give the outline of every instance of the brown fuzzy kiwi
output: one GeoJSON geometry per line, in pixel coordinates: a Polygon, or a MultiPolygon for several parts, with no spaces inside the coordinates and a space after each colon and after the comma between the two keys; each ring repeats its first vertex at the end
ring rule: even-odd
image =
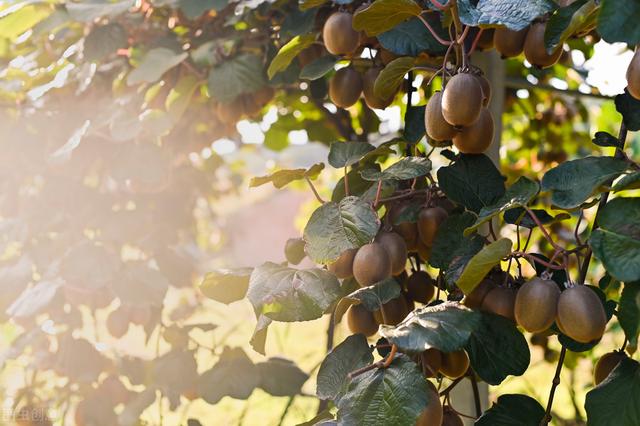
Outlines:
{"type": "Polygon", "coordinates": [[[504,287],[496,287],[488,292],[483,301],[481,307],[482,311],[490,312],[510,319],[515,321],[514,310],[515,302],[517,294],[517,291],[513,289],[504,287]]]}
{"type": "Polygon", "coordinates": [[[627,70],[626,74],[627,84],[627,88],[630,94],[635,98],[640,100],[640,48],[634,54],[627,70]]]}
{"type": "Polygon", "coordinates": [[[327,265],[327,269],[334,274],[337,278],[342,279],[349,278],[354,275],[353,270],[354,259],[359,249],[348,249],[342,253],[336,261],[327,265]]]}
{"type": "Polygon", "coordinates": [[[465,426],[461,418],[458,414],[448,407],[445,407],[443,414],[443,418],[442,421],[441,426],[465,426]]]}
{"type": "Polygon", "coordinates": [[[500,53],[503,58],[508,58],[520,55],[523,51],[526,37],[529,30],[529,27],[516,31],[503,27],[495,29],[493,42],[495,49],[500,53]]]}
{"type": "Polygon", "coordinates": [[[382,69],[381,67],[370,67],[364,74],[362,78],[363,82],[363,93],[366,104],[373,109],[386,109],[393,101],[394,97],[392,96],[388,99],[383,99],[375,95],[374,90],[375,82],[382,69]]]}
{"type": "Polygon", "coordinates": [[[269,86],[264,86],[257,91],[253,93],[253,98],[256,103],[262,108],[273,99],[275,95],[275,91],[273,87],[269,86]]]}
{"type": "Polygon", "coordinates": [[[408,315],[409,311],[407,302],[404,296],[400,295],[398,298],[393,299],[382,305],[382,309],[374,311],[373,314],[375,319],[378,324],[392,325],[394,326],[399,324],[408,315]]]}
{"type": "Polygon", "coordinates": [[[358,100],[362,92],[363,84],[361,76],[356,70],[351,67],[347,67],[339,70],[333,75],[329,82],[329,97],[336,106],[343,108],[347,108],[355,104],[358,100]]]}
{"type": "Polygon", "coordinates": [[[391,260],[389,255],[382,245],[374,242],[363,246],[358,250],[353,260],[353,274],[357,282],[362,286],[370,286],[391,276],[391,260]]]}
{"type": "Polygon", "coordinates": [[[470,126],[457,133],[453,139],[453,143],[461,153],[470,154],[479,154],[485,152],[492,143],[494,134],[494,121],[488,109],[483,107],[477,121],[470,126]]]}
{"type": "Polygon", "coordinates": [[[419,416],[416,421],[416,426],[439,426],[442,424],[443,414],[443,410],[437,389],[435,387],[430,381],[427,381],[429,388],[429,392],[428,403],[419,416]]]}
{"type": "Polygon", "coordinates": [[[287,262],[294,265],[298,265],[306,256],[305,249],[305,241],[301,238],[291,238],[286,241],[284,252],[287,262]]]}
{"type": "Polygon", "coordinates": [[[541,332],[549,328],[555,320],[557,308],[558,299],[560,295],[560,290],[555,282],[536,277],[526,283],[518,290],[515,302],[514,313],[516,322],[528,332],[537,333],[541,332]]]}
{"type": "Polygon", "coordinates": [[[481,34],[477,44],[477,48],[482,51],[491,50],[494,46],[494,29],[485,29],[482,34],[481,34]]]}
{"type": "Polygon", "coordinates": [[[427,135],[432,139],[436,141],[442,141],[451,140],[457,132],[455,128],[445,120],[442,114],[442,91],[437,91],[432,95],[427,104],[425,110],[425,126],[427,135]]]}
{"type": "Polygon", "coordinates": [[[486,77],[482,74],[476,74],[476,76],[482,88],[483,95],[483,99],[482,106],[487,107],[490,102],[492,93],[490,84],[486,77]]]}
{"type": "Polygon", "coordinates": [[[322,45],[316,44],[312,44],[312,45],[302,50],[297,56],[300,68],[304,68],[307,65],[320,58],[326,51],[322,45]]]}
{"type": "Polygon", "coordinates": [[[369,311],[361,305],[352,305],[347,312],[347,323],[350,330],[353,334],[361,333],[368,337],[374,335],[378,330],[378,325],[374,318],[373,313],[369,311]]]}
{"type": "Polygon", "coordinates": [[[420,259],[423,263],[427,263],[429,261],[432,249],[432,247],[425,244],[420,240],[418,242],[417,254],[418,253],[420,259]]]}
{"type": "Polygon", "coordinates": [[[613,351],[602,356],[597,362],[594,369],[594,385],[596,386],[603,382],[615,368],[622,360],[627,358],[627,356],[624,352],[620,351],[613,351]]]}
{"type": "Polygon", "coordinates": [[[216,114],[220,122],[225,123],[231,123],[235,124],[242,117],[244,113],[244,101],[242,97],[238,95],[233,101],[226,103],[218,103],[216,109],[216,114]]]}
{"type": "Polygon", "coordinates": [[[391,269],[392,275],[397,275],[405,271],[408,253],[406,244],[403,238],[398,234],[394,232],[381,232],[376,238],[376,242],[380,243],[385,249],[389,255],[391,262],[391,269]]]}
{"type": "Polygon", "coordinates": [[[415,271],[406,281],[407,295],[411,300],[425,304],[429,302],[433,297],[436,291],[433,278],[432,279],[426,271],[415,271]]]}
{"type": "Polygon", "coordinates": [[[605,330],[607,321],[606,314],[599,298],[594,291],[583,285],[577,285],[563,291],[558,300],[556,321],[564,334],[576,341],[582,343],[588,343],[601,338],[605,330]]]}
{"type": "Polygon", "coordinates": [[[496,285],[494,281],[487,278],[485,278],[463,299],[463,304],[468,307],[474,309],[480,308],[485,297],[496,285]]]}
{"type": "Polygon", "coordinates": [[[456,379],[464,375],[469,367],[470,362],[468,356],[464,350],[460,350],[448,353],[443,353],[442,358],[442,363],[439,371],[444,375],[452,379],[456,379]]]}
{"type": "Polygon", "coordinates": [[[473,74],[461,72],[455,75],[450,79],[445,88],[442,97],[442,113],[445,120],[450,124],[456,127],[465,127],[470,126],[478,120],[482,109],[482,103],[484,96],[482,92],[482,88],[477,78],[473,74]]]}
{"type": "Polygon", "coordinates": [[[353,14],[346,12],[334,12],[326,21],[323,28],[323,38],[326,49],[332,54],[337,55],[347,55],[353,53],[360,46],[360,34],[352,28],[353,14]]]}
{"type": "Polygon", "coordinates": [[[409,252],[414,252],[418,250],[418,231],[417,224],[412,222],[403,222],[399,224],[394,226],[393,230],[403,238],[409,252]]]}
{"type": "Polygon", "coordinates": [[[542,22],[538,22],[531,25],[526,37],[524,47],[524,53],[528,62],[537,67],[542,68],[546,68],[555,64],[559,59],[562,53],[562,45],[558,46],[550,55],[545,48],[544,35],[546,27],[546,23],[542,22]]]}
{"type": "Polygon", "coordinates": [[[426,377],[436,377],[439,371],[442,364],[442,354],[437,348],[431,348],[426,350],[421,353],[421,364],[426,377]]]}
{"type": "Polygon", "coordinates": [[[432,246],[438,229],[441,223],[448,217],[448,213],[441,207],[429,207],[421,210],[418,217],[418,232],[421,240],[426,246],[430,247],[432,246]]]}

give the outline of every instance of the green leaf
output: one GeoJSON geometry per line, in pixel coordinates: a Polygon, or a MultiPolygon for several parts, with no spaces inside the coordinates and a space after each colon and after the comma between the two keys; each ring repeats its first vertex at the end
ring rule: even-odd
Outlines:
{"type": "Polygon", "coordinates": [[[436,348],[444,352],[452,352],[463,348],[467,343],[470,337],[476,330],[480,323],[480,313],[465,307],[457,302],[447,302],[433,306],[426,306],[415,310],[402,322],[396,326],[381,325],[379,334],[384,337],[404,351],[415,352],[421,352],[430,348],[436,348]]]}
{"type": "Polygon", "coordinates": [[[437,176],[440,187],[449,199],[464,206],[468,209],[477,213],[484,207],[494,204],[505,192],[504,179],[491,160],[484,155],[468,155],[462,154],[454,164],[438,169],[437,176]]]}
{"type": "Polygon", "coordinates": [[[547,22],[544,38],[547,51],[551,54],[557,47],[562,45],[567,39],[576,34],[582,34],[591,29],[595,28],[596,24],[598,8],[594,0],[578,0],[567,6],[557,9],[547,22]]]}
{"type": "Polygon", "coordinates": [[[462,244],[455,250],[451,263],[445,268],[445,282],[449,288],[453,287],[461,276],[470,260],[485,247],[485,240],[486,239],[477,234],[475,234],[470,237],[466,237],[462,244]]]}
{"type": "Polygon", "coordinates": [[[616,109],[623,117],[623,121],[627,129],[631,131],[636,131],[640,130],[640,100],[636,99],[630,95],[626,88],[625,92],[616,96],[615,101],[616,109]]]}
{"type": "Polygon", "coordinates": [[[403,131],[403,137],[406,141],[414,144],[419,142],[425,135],[426,131],[424,117],[426,105],[420,106],[408,106],[405,113],[404,121],[405,125],[403,131]]]}
{"type": "MultiPolygon", "coordinates": [[[[530,229],[534,229],[537,225],[533,219],[529,215],[523,207],[517,207],[505,211],[503,218],[506,223],[517,225],[530,229]]],[[[571,218],[571,215],[563,212],[555,216],[550,215],[546,210],[538,209],[532,209],[533,212],[543,225],[557,222],[571,218]]]]}
{"type": "Polygon", "coordinates": [[[226,0],[179,0],[179,7],[180,9],[188,19],[195,19],[199,17],[209,10],[214,10],[219,11],[223,9],[229,2],[226,0]]]}
{"type": "Polygon", "coordinates": [[[561,209],[573,209],[578,207],[593,195],[600,193],[600,187],[616,178],[628,168],[628,163],[624,160],[611,157],[589,157],[565,162],[545,173],[542,180],[542,190],[551,192],[551,198],[552,204],[561,209]]]}
{"type": "MultiPolygon", "coordinates": [[[[442,56],[446,51],[446,47],[438,42],[429,31],[420,19],[416,18],[412,18],[397,25],[392,29],[378,35],[377,38],[381,45],[386,49],[397,55],[404,56],[417,56],[422,53],[425,52],[433,56],[442,56]]],[[[436,14],[427,14],[423,16],[441,38],[447,39],[448,35],[440,20],[440,15],[436,14]]]]}
{"type": "Polygon", "coordinates": [[[262,314],[260,314],[257,319],[257,323],[249,343],[255,351],[263,355],[266,355],[265,347],[266,343],[266,339],[269,325],[273,322],[271,319],[262,314]]]}
{"type": "Polygon", "coordinates": [[[502,25],[515,31],[521,30],[528,26],[533,20],[553,10],[557,7],[553,1],[549,0],[482,0],[475,2],[472,0],[458,0],[458,6],[460,19],[463,24],[473,26],[491,26],[502,25]]]}
{"type": "Polygon", "coordinates": [[[620,324],[625,333],[625,334],[631,345],[636,346],[638,339],[638,335],[640,332],[640,282],[634,282],[625,284],[620,298],[617,315],[620,324]]]}
{"type": "Polygon", "coordinates": [[[308,35],[296,36],[294,37],[282,47],[280,49],[269,65],[267,72],[269,79],[272,79],[275,74],[286,69],[297,55],[302,51],[313,44],[315,42],[316,34],[306,34],[308,35]]]}
{"type": "Polygon", "coordinates": [[[393,278],[388,278],[371,286],[360,288],[346,296],[343,300],[346,300],[350,302],[349,304],[358,303],[363,305],[367,310],[372,311],[378,310],[385,303],[400,296],[401,292],[400,284],[393,278]]]}
{"type": "Polygon", "coordinates": [[[330,71],[334,69],[334,67],[339,60],[339,59],[335,57],[330,55],[326,55],[319,58],[306,65],[300,72],[299,78],[309,80],[316,80],[323,77],[330,71]]]}
{"type": "Polygon", "coordinates": [[[338,413],[338,423],[342,425],[413,425],[421,412],[431,401],[435,394],[430,388],[417,365],[403,355],[395,358],[389,368],[377,368],[358,376],[351,381],[345,394],[337,401],[338,413]]]}
{"type": "Polygon", "coordinates": [[[526,395],[512,394],[506,394],[498,397],[496,402],[475,421],[474,426],[539,426],[545,415],[545,409],[534,399],[526,395]]]}
{"type": "Polygon", "coordinates": [[[336,142],[331,144],[328,156],[328,161],[331,166],[335,168],[341,168],[353,165],[362,159],[368,153],[375,150],[374,146],[365,142],[353,141],[355,142],[336,142]]]}
{"type": "Polygon", "coordinates": [[[127,84],[131,86],[142,83],[152,83],[160,79],[164,73],[181,63],[188,57],[188,53],[184,52],[176,52],[167,48],[160,47],[152,49],[148,51],[136,68],[127,76],[127,84]]]}
{"type": "Polygon", "coordinates": [[[293,396],[299,394],[303,385],[308,380],[309,375],[303,371],[292,361],[287,359],[277,357],[273,357],[263,362],[255,364],[257,370],[260,378],[257,386],[273,396],[293,396]]]}
{"type": "Polygon", "coordinates": [[[429,159],[422,157],[405,157],[400,160],[381,172],[377,172],[370,169],[366,169],[361,172],[362,178],[369,181],[390,180],[407,180],[427,175],[431,170],[432,163],[429,159]]]}
{"type": "Polygon", "coordinates": [[[379,74],[374,85],[374,94],[382,99],[388,99],[394,96],[401,84],[406,74],[414,68],[415,64],[415,58],[411,57],[402,57],[394,60],[387,64],[379,74]]]}
{"type": "Polygon", "coordinates": [[[126,30],[119,24],[113,23],[94,27],[84,40],[83,54],[86,61],[93,62],[101,60],[107,56],[114,53],[121,48],[127,47],[128,43],[126,30]]]}
{"type": "Polygon", "coordinates": [[[210,404],[215,404],[225,396],[237,399],[247,399],[259,384],[260,376],[255,366],[242,349],[238,348],[230,348],[226,347],[222,353],[217,363],[210,369],[204,372],[200,377],[198,381],[198,393],[204,400],[210,404]]]}
{"type": "Polygon", "coordinates": [[[265,85],[265,80],[262,62],[262,58],[256,55],[246,53],[229,60],[223,62],[218,66],[212,69],[209,74],[208,81],[209,92],[212,98],[218,102],[227,103],[232,101],[238,96],[245,93],[254,93],[265,85]]]}
{"type": "Polygon", "coordinates": [[[469,356],[471,365],[475,373],[483,380],[492,385],[498,385],[509,375],[519,376],[524,374],[530,363],[530,354],[526,339],[518,330],[513,321],[502,316],[483,312],[478,326],[471,336],[465,348],[469,356]]]}
{"type": "Polygon", "coordinates": [[[607,132],[600,131],[596,132],[592,141],[596,145],[604,147],[621,147],[620,141],[614,136],[607,132]]]}
{"type": "Polygon", "coordinates": [[[500,264],[501,259],[511,253],[512,241],[507,238],[503,238],[493,242],[485,247],[478,253],[469,260],[461,275],[456,282],[456,285],[467,295],[477,286],[492,268],[500,264]]]}
{"type": "Polygon", "coordinates": [[[448,216],[442,224],[438,228],[429,260],[429,264],[435,268],[442,269],[446,269],[451,263],[456,253],[462,245],[467,243],[463,233],[465,229],[472,225],[475,221],[475,217],[471,212],[464,212],[455,214],[448,216]]]}
{"type": "Polygon", "coordinates": [[[320,318],[341,296],[340,284],[333,274],[325,270],[315,268],[303,270],[299,270],[268,262],[253,270],[250,279],[247,297],[252,304],[256,313],[265,315],[273,320],[282,322],[305,321],[320,318]]]}
{"type": "Polygon", "coordinates": [[[618,365],[601,384],[587,393],[585,405],[589,426],[635,426],[640,424],[640,382],[640,364],[635,360],[628,358],[622,360],[618,365]]]}
{"type": "Polygon", "coordinates": [[[634,172],[629,174],[622,177],[613,187],[613,191],[615,192],[624,191],[622,190],[640,189],[640,172],[634,172]]]}
{"type": "Polygon", "coordinates": [[[349,373],[372,363],[374,359],[372,354],[373,350],[368,344],[365,336],[361,334],[355,334],[348,337],[331,351],[323,361],[319,369],[317,379],[317,388],[316,393],[319,398],[325,400],[329,399],[333,401],[343,391],[347,382],[347,377],[349,373]]]}
{"type": "Polygon", "coordinates": [[[227,304],[243,299],[247,292],[252,268],[239,268],[235,269],[224,269],[211,272],[206,274],[200,286],[200,290],[206,297],[222,303],[227,304]]]}
{"type": "Polygon", "coordinates": [[[377,215],[370,204],[354,196],[344,197],[339,203],[331,202],[325,203],[313,212],[304,230],[304,237],[308,256],[316,263],[324,264],[334,261],[346,250],[359,247],[372,241],[381,225],[377,215]]]}
{"type": "Polygon", "coordinates": [[[365,31],[368,36],[375,36],[389,30],[409,18],[419,16],[422,11],[421,6],[412,0],[377,0],[369,6],[355,13],[353,21],[353,28],[358,31],[365,31]]]}
{"type": "Polygon", "coordinates": [[[279,170],[269,175],[251,178],[249,185],[249,187],[257,187],[265,184],[271,182],[275,188],[280,189],[292,182],[308,178],[311,179],[316,179],[319,174],[324,168],[324,163],[317,163],[306,169],[297,169],[279,170]]]}
{"type": "Polygon", "coordinates": [[[301,0],[299,6],[300,10],[304,11],[307,10],[320,6],[326,3],[329,0],[301,0]]]}
{"type": "Polygon", "coordinates": [[[100,18],[113,18],[123,14],[136,5],[134,0],[124,0],[112,2],[97,0],[99,1],[69,2],[65,2],[65,7],[70,16],[76,21],[79,21],[88,23],[100,18]]]}
{"type": "Polygon", "coordinates": [[[28,2],[20,2],[23,4],[17,3],[13,6],[0,11],[0,38],[4,38],[12,40],[29,30],[49,16],[55,10],[47,4],[28,4],[28,2]]]}
{"type": "Polygon", "coordinates": [[[593,231],[589,240],[594,254],[603,264],[608,273],[618,280],[628,282],[640,280],[640,198],[616,198],[605,205],[598,216],[598,222],[599,228],[593,231]]]}
{"type": "MultiPolygon", "coordinates": [[[[360,174],[360,169],[354,167],[347,173],[347,177],[349,184],[350,195],[355,196],[361,196],[374,185],[374,183],[363,179],[360,174]]],[[[331,201],[338,202],[346,196],[345,192],[344,175],[335,186],[332,195],[331,201]]],[[[371,168],[377,171],[381,170],[379,164],[369,164],[364,167],[367,168],[371,168]]]]}
{"type": "Polygon", "coordinates": [[[636,17],[640,15],[640,4],[637,0],[620,2],[615,0],[602,0],[600,3],[600,9],[598,21],[598,32],[604,40],[610,43],[623,42],[632,45],[640,44],[640,29],[636,17]]]}
{"type": "Polygon", "coordinates": [[[183,115],[189,106],[192,98],[199,86],[199,81],[194,75],[185,75],[172,87],[165,101],[165,107],[167,112],[173,123],[177,123],[183,115]]]}
{"type": "Polygon", "coordinates": [[[527,206],[539,192],[540,188],[538,183],[522,175],[513,185],[508,188],[504,195],[497,200],[494,204],[482,208],[479,213],[478,218],[473,225],[465,230],[465,235],[468,235],[478,229],[482,224],[491,220],[492,218],[509,209],[527,206]]]}

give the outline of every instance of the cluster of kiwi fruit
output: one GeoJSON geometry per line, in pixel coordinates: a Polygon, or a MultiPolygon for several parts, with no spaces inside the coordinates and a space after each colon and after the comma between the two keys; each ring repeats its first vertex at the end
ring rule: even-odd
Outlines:
{"type": "Polygon", "coordinates": [[[518,283],[510,276],[505,276],[505,273],[501,271],[492,271],[489,275],[482,280],[473,290],[473,291],[464,298],[463,303],[465,306],[502,316],[515,322],[515,303],[518,292],[518,283]]]}
{"type": "Polygon", "coordinates": [[[233,125],[243,117],[256,117],[264,107],[273,99],[275,92],[273,88],[269,86],[264,86],[256,92],[240,95],[229,102],[220,102],[215,105],[215,112],[218,119],[221,123],[233,125]]]}
{"type": "Polygon", "coordinates": [[[429,402],[423,410],[416,421],[416,426],[462,426],[465,424],[455,410],[448,406],[443,406],[439,398],[439,395],[434,385],[429,381],[427,381],[429,389],[429,402]]]}
{"type": "Polygon", "coordinates": [[[562,55],[563,51],[562,46],[557,46],[550,54],[546,49],[544,40],[544,36],[547,24],[545,20],[538,20],[522,30],[516,31],[503,27],[497,28],[494,33],[493,43],[496,50],[500,53],[503,58],[509,58],[517,56],[524,52],[525,57],[529,63],[539,68],[546,68],[551,66],[558,62],[562,55]]]}
{"type": "Polygon", "coordinates": [[[626,73],[627,85],[627,89],[630,94],[636,99],[640,100],[640,50],[637,48],[629,65],[626,73]]]}

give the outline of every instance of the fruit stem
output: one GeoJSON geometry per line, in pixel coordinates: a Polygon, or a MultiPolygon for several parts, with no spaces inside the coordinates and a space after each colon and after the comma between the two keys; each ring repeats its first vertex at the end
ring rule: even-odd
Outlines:
{"type": "Polygon", "coordinates": [[[360,375],[371,370],[382,367],[383,366],[383,362],[382,361],[378,361],[378,362],[373,363],[359,369],[355,370],[351,372],[347,375],[348,379],[351,380],[360,375]]]}
{"type": "Polygon", "coordinates": [[[437,0],[430,0],[433,5],[438,9],[442,11],[446,10],[448,4],[445,4],[441,3],[437,0]]]}
{"type": "Polygon", "coordinates": [[[528,253],[520,251],[515,251],[511,253],[510,257],[523,257],[532,261],[540,264],[550,269],[557,270],[562,270],[566,269],[566,265],[563,264],[559,265],[550,263],[528,253]]]}
{"type": "Polygon", "coordinates": [[[477,380],[475,374],[471,374],[470,377],[472,388],[474,398],[474,402],[476,413],[476,417],[480,417],[482,413],[482,409],[481,405],[479,392],[477,380]]]}
{"type": "Polygon", "coordinates": [[[423,193],[427,193],[429,191],[426,189],[419,189],[421,190],[409,191],[406,193],[386,198],[383,198],[378,201],[379,204],[383,204],[388,202],[407,198],[411,198],[415,196],[419,195],[423,193]]]}
{"type": "Polygon", "coordinates": [[[550,235],[537,216],[528,206],[524,206],[525,209],[531,218],[533,219],[537,226],[542,232],[544,236],[548,241],[556,250],[562,251],[565,250],[561,247],[554,241],[553,240],[550,235]]]}
{"type": "Polygon", "coordinates": [[[309,177],[305,177],[305,178],[311,189],[317,200],[322,204],[326,203],[325,202],[320,196],[312,182],[309,177]]]}
{"type": "Polygon", "coordinates": [[[348,180],[347,171],[347,166],[345,166],[344,169],[344,179],[343,177],[344,182],[345,196],[349,196],[350,194],[349,184],[348,180]]]}
{"type": "Polygon", "coordinates": [[[481,37],[483,33],[484,29],[481,28],[476,35],[473,41],[469,52],[468,53],[469,56],[474,53],[474,52],[481,37]]]}
{"type": "Polygon", "coordinates": [[[449,395],[449,394],[454,387],[463,380],[465,376],[461,376],[453,381],[449,386],[442,391],[440,392],[440,396],[449,395]]]}
{"type": "Polygon", "coordinates": [[[382,180],[379,180],[378,183],[376,192],[376,196],[373,205],[375,209],[378,205],[379,204],[382,187],[382,180]]]}
{"type": "Polygon", "coordinates": [[[438,35],[428,22],[422,15],[418,15],[418,17],[429,31],[434,38],[441,44],[445,46],[449,46],[453,44],[453,43],[454,42],[445,40],[438,35]]]}
{"type": "Polygon", "coordinates": [[[383,364],[383,368],[388,368],[391,364],[397,352],[397,347],[394,343],[391,348],[391,350],[389,354],[385,360],[383,364]]]}
{"type": "Polygon", "coordinates": [[[551,419],[551,411],[554,397],[557,386],[560,384],[560,375],[565,357],[566,353],[566,347],[563,346],[560,354],[554,378],[552,384],[546,410],[545,415],[541,421],[540,425],[543,426],[547,425],[551,419]]]}

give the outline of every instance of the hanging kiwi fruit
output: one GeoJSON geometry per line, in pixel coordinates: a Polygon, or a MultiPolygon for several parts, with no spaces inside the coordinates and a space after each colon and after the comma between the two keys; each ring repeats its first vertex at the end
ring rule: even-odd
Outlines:
{"type": "Polygon", "coordinates": [[[470,154],[480,154],[486,151],[492,143],[494,134],[494,121],[488,109],[483,107],[478,118],[475,123],[463,129],[454,136],[453,143],[461,153],[470,154]]]}
{"type": "Polygon", "coordinates": [[[518,290],[515,302],[514,313],[516,322],[528,332],[538,333],[548,329],[552,325],[555,320],[560,289],[553,281],[537,277],[528,281],[518,290]]]}
{"type": "Polygon", "coordinates": [[[636,99],[640,100],[640,50],[636,49],[636,50],[628,67],[626,74],[627,84],[627,88],[630,94],[636,99]]]}
{"type": "Polygon", "coordinates": [[[548,53],[545,45],[544,36],[546,28],[546,22],[538,22],[531,25],[526,37],[524,47],[524,53],[528,62],[539,68],[546,68],[555,64],[559,59],[562,53],[562,45],[558,46],[552,53],[548,53]]]}
{"type": "Polygon", "coordinates": [[[483,97],[482,106],[487,107],[490,102],[492,93],[491,90],[491,86],[489,82],[481,71],[475,74],[475,75],[479,82],[482,89],[483,97]]]}
{"type": "Polygon", "coordinates": [[[373,66],[366,71],[362,77],[363,85],[363,92],[365,103],[372,109],[386,109],[393,101],[393,96],[388,99],[383,99],[377,96],[374,92],[374,88],[375,82],[383,68],[377,66],[373,66]]]}
{"type": "Polygon", "coordinates": [[[352,28],[353,14],[343,11],[339,11],[332,14],[326,21],[323,28],[323,38],[326,49],[333,55],[349,55],[356,51],[360,45],[360,34],[352,28]]]}
{"type": "Polygon", "coordinates": [[[441,426],[465,426],[461,418],[457,413],[448,406],[444,408],[442,421],[441,426]]]}
{"type": "Polygon", "coordinates": [[[410,311],[405,297],[401,294],[400,296],[393,299],[382,305],[381,309],[372,312],[377,323],[381,325],[390,325],[395,326],[404,320],[410,311]]]}
{"type": "Polygon", "coordinates": [[[596,386],[603,382],[615,368],[622,360],[627,358],[627,355],[622,351],[614,351],[603,355],[597,362],[594,369],[594,385],[596,386]]]}
{"type": "Polygon", "coordinates": [[[291,238],[286,241],[285,246],[285,257],[288,263],[295,265],[297,265],[304,259],[306,255],[305,250],[305,241],[301,238],[291,238]]]}
{"type": "Polygon", "coordinates": [[[480,308],[485,297],[496,285],[494,281],[488,278],[484,278],[468,295],[466,295],[463,301],[463,304],[468,307],[474,309],[480,308]]]}
{"type": "Polygon", "coordinates": [[[442,363],[442,353],[438,349],[434,348],[430,348],[420,353],[420,360],[425,377],[436,377],[441,367],[442,363]]]}
{"type": "Polygon", "coordinates": [[[600,339],[605,331],[607,320],[603,305],[596,293],[584,285],[576,285],[563,291],[558,300],[556,322],[561,331],[569,337],[578,342],[583,343],[588,343],[600,339]]]}
{"type": "Polygon", "coordinates": [[[430,381],[427,381],[429,389],[428,392],[427,405],[423,410],[416,421],[416,426],[441,426],[443,419],[443,410],[437,389],[435,387],[430,381]]]}
{"type": "Polygon", "coordinates": [[[465,127],[470,126],[475,123],[478,119],[482,110],[482,105],[484,97],[481,85],[477,78],[473,74],[466,72],[459,72],[450,79],[445,87],[442,97],[442,113],[445,120],[454,127],[465,127]]]}
{"type": "Polygon", "coordinates": [[[398,275],[405,271],[408,254],[406,244],[403,238],[398,234],[394,232],[381,232],[376,238],[376,242],[382,245],[389,255],[391,263],[391,271],[392,275],[398,275]]]}
{"type": "Polygon", "coordinates": [[[463,349],[456,351],[442,354],[442,363],[440,368],[440,372],[451,379],[456,379],[463,376],[469,368],[470,362],[468,355],[463,349]]]}
{"type": "Polygon", "coordinates": [[[425,304],[431,300],[435,294],[436,290],[433,279],[426,271],[417,271],[412,274],[409,277],[406,281],[406,289],[408,298],[413,301],[425,304]]]}
{"type": "Polygon", "coordinates": [[[329,98],[335,105],[342,108],[346,108],[350,107],[356,103],[362,94],[363,82],[359,73],[351,67],[346,67],[339,70],[333,75],[329,82],[329,98]]]}
{"type": "Polygon", "coordinates": [[[428,247],[432,246],[438,229],[441,224],[448,216],[446,210],[441,207],[428,207],[421,210],[418,217],[418,232],[421,242],[428,247]]]}
{"type": "Polygon", "coordinates": [[[369,311],[363,306],[359,304],[350,306],[347,312],[347,324],[349,329],[354,335],[359,333],[369,337],[375,334],[378,330],[378,323],[376,322],[372,312],[369,311]]]}
{"type": "Polygon", "coordinates": [[[358,249],[348,249],[341,254],[336,261],[332,262],[327,265],[327,269],[334,274],[337,278],[342,279],[350,278],[354,275],[353,271],[353,267],[354,259],[358,249]]]}
{"type": "Polygon", "coordinates": [[[515,321],[514,309],[517,292],[516,290],[508,287],[497,286],[489,291],[484,298],[481,306],[481,310],[499,315],[515,321]]]}
{"type": "Polygon", "coordinates": [[[427,135],[432,139],[438,142],[450,140],[455,136],[457,132],[455,128],[444,119],[442,112],[442,91],[436,91],[431,97],[427,103],[425,110],[425,126],[427,135]]]}
{"type": "Polygon", "coordinates": [[[363,287],[372,285],[391,276],[391,258],[382,244],[374,242],[363,246],[357,251],[353,260],[353,275],[358,283],[363,287]]]}
{"type": "Polygon", "coordinates": [[[495,49],[500,53],[503,59],[514,57],[520,55],[523,51],[526,37],[529,30],[529,26],[519,31],[515,31],[505,27],[501,27],[495,29],[493,42],[495,49]]]}

